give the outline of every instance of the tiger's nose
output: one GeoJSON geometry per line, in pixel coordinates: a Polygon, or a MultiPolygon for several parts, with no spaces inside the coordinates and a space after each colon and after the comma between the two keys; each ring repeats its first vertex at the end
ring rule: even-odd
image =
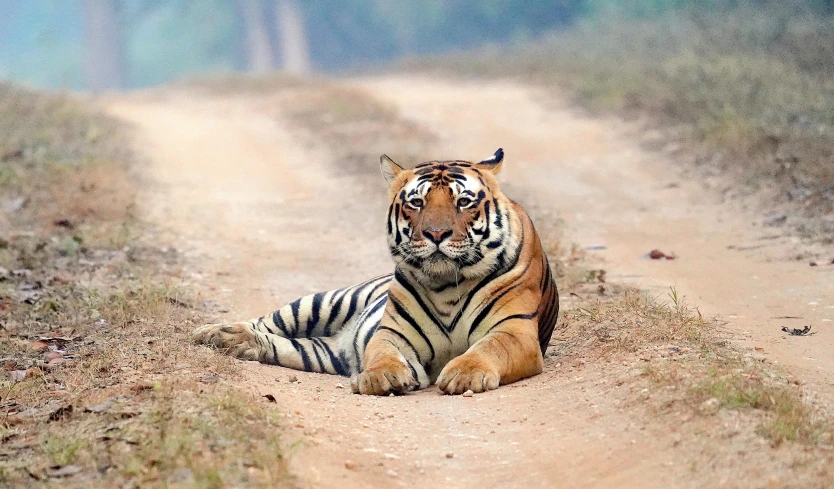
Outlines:
{"type": "Polygon", "coordinates": [[[451,229],[443,229],[439,230],[435,229],[428,229],[423,231],[423,236],[425,237],[437,245],[438,245],[445,239],[451,236],[453,233],[451,229]]]}

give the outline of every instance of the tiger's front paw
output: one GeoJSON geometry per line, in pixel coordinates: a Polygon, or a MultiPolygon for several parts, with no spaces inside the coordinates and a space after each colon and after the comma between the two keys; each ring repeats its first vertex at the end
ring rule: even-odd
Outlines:
{"type": "Polygon", "coordinates": [[[413,389],[417,386],[417,381],[413,377],[411,369],[400,360],[392,361],[383,366],[377,366],[354,375],[351,378],[351,386],[354,393],[366,395],[386,395],[392,393],[400,394],[413,389]]]}
{"type": "Polygon", "coordinates": [[[209,324],[196,328],[192,334],[192,340],[196,343],[209,345],[224,350],[227,354],[243,360],[261,361],[262,349],[256,338],[255,333],[251,328],[251,323],[235,323],[233,324],[209,324]]]}
{"type": "Polygon", "coordinates": [[[455,358],[444,367],[436,381],[438,388],[446,394],[461,394],[469,390],[478,393],[499,388],[500,382],[500,375],[497,369],[487,360],[476,354],[468,353],[455,358]]]}

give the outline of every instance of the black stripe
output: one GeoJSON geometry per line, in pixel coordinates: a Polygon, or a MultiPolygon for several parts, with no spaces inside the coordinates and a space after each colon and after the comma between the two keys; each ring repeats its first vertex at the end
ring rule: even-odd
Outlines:
{"type": "Polygon", "coordinates": [[[388,327],[384,326],[380,326],[377,330],[384,330],[389,331],[393,333],[404,341],[409,348],[414,352],[415,355],[419,360],[420,356],[414,345],[408,340],[408,338],[398,331],[388,327]]]}
{"type": "Polygon", "coordinates": [[[389,283],[390,283],[392,277],[390,275],[387,279],[383,280],[375,285],[366,298],[365,301],[364,305],[367,306],[369,302],[373,297],[374,293],[380,288],[389,283]]]}
{"type": "Polygon", "coordinates": [[[537,311],[530,314],[517,314],[508,316],[503,318],[494,325],[486,332],[484,336],[490,333],[494,329],[501,324],[507,321],[515,319],[525,319],[529,320],[535,318],[537,315],[537,311]]]}
{"type": "Polygon", "coordinates": [[[433,360],[435,356],[435,351],[431,343],[426,335],[411,315],[409,315],[405,309],[393,296],[389,296],[389,299],[394,306],[395,310],[399,316],[409,323],[410,326],[418,333],[428,346],[431,352],[431,357],[429,361],[433,360]]]}
{"type": "MultiPolygon", "coordinates": [[[[395,217],[393,227],[396,232],[395,237],[395,244],[399,245],[402,241],[401,234],[399,230],[399,225],[398,225],[401,212],[401,208],[400,204],[395,204],[395,217]]],[[[389,235],[391,232],[389,229],[389,235]]]]}
{"type": "Polygon", "coordinates": [[[290,304],[293,315],[294,322],[293,327],[294,325],[294,331],[291,336],[295,337],[298,333],[299,323],[299,308],[301,300],[302,299],[298,299],[290,304]]]}
{"type": "Polygon", "coordinates": [[[485,245],[488,249],[495,249],[501,246],[502,242],[500,239],[495,241],[490,242],[485,245]]]}
{"type": "Polygon", "coordinates": [[[511,286],[507,288],[503,291],[496,297],[490,301],[488,305],[482,309],[473,322],[468,333],[468,337],[472,335],[473,333],[490,312],[497,302],[507,294],[518,287],[521,284],[516,283],[511,286]]]}
{"type": "Polygon", "coordinates": [[[378,326],[374,328],[369,328],[365,335],[363,339],[363,350],[367,349],[367,346],[370,340],[378,329],[378,326]]]}
{"type": "Polygon", "coordinates": [[[409,368],[410,369],[412,374],[412,378],[415,382],[419,382],[418,375],[416,370],[410,361],[406,360],[406,363],[409,368]]]}
{"type": "Polygon", "coordinates": [[[309,356],[302,345],[296,340],[291,337],[289,340],[293,346],[300,355],[301,356],[305,372],[306,371],[311,372],[312,370],[311,362],[309,356]]]}
{"type": "Polygon", "coordinates": [[[344,298],[350,288],[342,289],[342,292],[334,305],[332,305],[325,326],[324,336],[330,336],[332,324],[339,312],[344,298]]]}
{"type": "MultiPolygon", "coordinates": [[[[522,226],[520,241],[517,252],[512,263],[508,266],[500,266],[494,271],[475,286],[470,292],[461,308],[450,326],[450,330],[453,330],[462,316],[463,312],[467,309],[474,296],[484,287],[489,283],[513,268],[517,265],[524,243],[525,238],[524,229],[522,226]]],[[[504,252],[499,255],[499,261],[503,260],[504,252]]]]}
{"type": "Polygon", "coordinates": [[[395,273],[398,283],[404,287],[416,301],[421,308],[438,329],[448,338],[447,327],[438,321],[431,312],[417,291],[413,286],[399,270],[396,270],[395,273]]]}
{"type": "Polygon", "coordinates": [[[280,309],[273,312],[272,316],[272,320],[275,325],[283,332],[285,336],[289,337],[291,336],[287,329],[283,319],[280,313],[280,309]]]}
{"type": "Polygon", "coordinates": [[[390,235],[392,232],[392,214],[394,206],[393,202],[389,207],[388,209],[387,220],[387,233],[390,235]]]}
{"type": "Polygon", "coordinates": [[[311,311],[310,315],[307,320],[306,331],[305,337],[313,337],[313,331],[318,324],[319,320],[321,306],[324,293],[316,293],[312,299],[311,311]]]}
{"type": "Polygon", "coordinates": [[[311,346],[317,361],[319,365],[319,372],[323,373],[327,371],[324,365],[321,357],[319,354],[317,346],[316,338],[310,338],[310,344],[311,346]]]}
{"type": "Polygon", "coordinates": [[[500,208],[498,203],[496,199],[493,199],[493,200],[495,207],[496,220],[495,225],[498,228],[503,228],[503,216],[500,208]]]}
{"type": "MultiPolygon", "coordinates": [[[[381,299],[368,311],[364,315],[366,319],[374,314],[387,303],[387,295],[385,300],[381,299]]],[[[360,329],[354,337],[352,344],[355,357],[359,363],[359,367],[361,370],[361,365],[358,344],[360,329]]],[[[368,332],[366,332],[366,336],[363,347],[363,357],[364,355],[364,351],[370,338],[377,329],[379,325],[379,320],[376,324],[368,328],[368,332]]]]}
{"type": "Polygon", "coordinates": [[[274,340],[270,340],[269,342],[273,352],[274,358],[274,362],[276,365],[280,365],[278,357],[278,355],[274,340]]]}
{"type": "Polygon", "coordinates": [[[328,346],[324,340],[320,338],[316,338],[322,348],[327,354],[337,374],[344,376],[348,375],[342,363],[339,358],[337,358],[332,349],[328,346]]]}
{"type": "Polygon", "coordinates": [[[383,297],[381,295],[379,299],[378,297],[378,301],[365,315],[366,318],[371,316],[375,313],[382,307],[386,304],[387,300],[387,295],[384,301],[381,297],[383,297]]]}

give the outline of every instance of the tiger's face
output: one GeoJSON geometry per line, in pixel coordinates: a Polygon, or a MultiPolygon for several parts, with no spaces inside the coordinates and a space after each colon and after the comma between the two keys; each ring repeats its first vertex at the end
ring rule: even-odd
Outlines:
{"type": "Polygon", "coordinates": [[[472,278],[485,275],[494,269],[509,241],[508,202],[500,192],[495,175],[500,168],[504,151],[500,149],[492,157],[479,163],[460,161],[435,161],[422,164],[411,170],[405,170],[385,155],[381,158],[382,171],[391,186],[391,203],[389,207],[387,227],[389,248],[397,264],[418,270],[435,281],[447,282],[463,278],[472,278]]]}

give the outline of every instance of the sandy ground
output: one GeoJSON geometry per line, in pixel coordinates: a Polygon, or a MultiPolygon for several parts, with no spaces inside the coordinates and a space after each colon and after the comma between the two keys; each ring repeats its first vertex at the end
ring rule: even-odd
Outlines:
{"type": "MultiPolygon", "coordinates": [[[[705,314],[720,315],[737,341],[755,347],[808,383],[810,394],[828,400],[834,388],[834,268],[784,260],[798,245],[789,238],[752,227],[744,214],[709,197],[699,182],[685,180],[661,157],[643,152],[622,123],[590,118],[529,88],[505,83],[448,83],[412,78],[353,79],[350,84],[398,107],[405,116],[425,124],[441,137],[442,157],[476,159],[490,155],[499,146],[506,150],[505,192],[523,204],[534,202],[539,218],[561,215],[579,246],[602,245],[604,249],[592,252],[614,281],[632,283],[664,295],[672,285],[705,314]],[[816,336],[786,338],[780,327],[813,324],[816,336]],[[654,247],[677,254],[678,260],[658,262],[641,257],[654,247]]],[[[297,372],[298,382],[287,381],[295,371],[247,363],[242,387],[277,397],[276,408],[287,415],[287,442],[293,444],[291,469],[301,487],[629,487],[715,487],[728,481],[708,470],[693,472],[693,446],[681,448],[681,435],[674,422],[657,423],[635,406],[626,380],[640,374],[636,368],[616,363],[570,368],[548,358],[544,375],[471,398],[441,396],[433,389],[402,397],[372,398],[350,395],[347,379],[297,372]]],[[[392,269],[384,244],[384,184],[375,195],[332,171],[327,153],[301,140],[253,98],[208,98],[180,93],[128,96],[108,101],[108,111],[136,125],[138,144],[149,157],[141,211],[161,231],[157,238],[184,252],[193,284],[231,320],[263,314],[305,293],[348,285],[392,269]]]]}

